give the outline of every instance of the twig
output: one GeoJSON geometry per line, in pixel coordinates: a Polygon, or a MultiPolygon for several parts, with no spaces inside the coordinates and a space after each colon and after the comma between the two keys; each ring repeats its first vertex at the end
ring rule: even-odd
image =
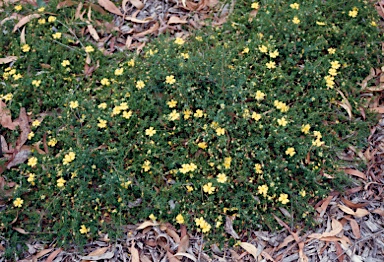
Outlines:
{"type": "Polygon", "coordinates": [[[198,253],[198,257],[197,261],[202,261],[200,259],[202,250],[203,240],[204,235],[202,233],[201,242],[198,253]]]}

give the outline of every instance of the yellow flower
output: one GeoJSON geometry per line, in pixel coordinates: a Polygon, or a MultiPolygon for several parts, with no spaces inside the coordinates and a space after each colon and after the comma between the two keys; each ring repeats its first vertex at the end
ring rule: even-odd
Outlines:
{"type": "Polygon", "coordinates": [[[153,221],[156,221],[157,217],[152,214],[150,216],[149,214],[149,218],[153,221]]]}
{"type": "Polygon", "coordinates": [[[183,217],[182,214],[178,214],[176,217],[176,222],[179,224],[184,224],[184,222],[185,222],[183,217]]]}
{"type": "Polygon", "coordinates": [[[135,61],[136,60],[133,59],[129,60],[127,64],[129,64],[127,65],[133,67],[135,65],[135,61]]]}
{"type": "Polygon", "coordinates": [[[43,18],[39,19],[38,20],[38,24],[45,24],[46,22],[47,21],[43,18]]]}
{"type": "Polygon", "coordinates": [[[173,108],[177,106],[177,101],[176,101],[172,99],[172,100],[167,102],[167,104],[169,108],[173,108]]]}
{"type": "Polygon", "coordinates": [[[94,48],[91,46],[86,46],[85,48],[85,52],[88,53],[94,52],[94,48]]]}
{"type": "Polygon", "coordinates": [[[283,204],[287,204],[289,202],[288,195],[283,193],[279,195],[278,201],[279,201],[283,204]]]}
{"type": "Polygon", "coordinates": [[[168,119],[171,121],[175,121],[180,119],[180,113],[179,113],[175,110],[174,110],[168,115],[168,119]]]}
{"type": "Polygon", "coordinates": [[[203,110],[199,109],[198,108],[194,114],[194,117],[199,118],[203,117],[204,113],[203,115],[203,110]]]}
{"type": "Polygon", "coordinates": [[[57,187],[59,187],[60,188],[65,186],[66,180],[61,177],[61,178],[57,180],[57,187]]]}
{"type": "Polygon", "coordinates": [[[100,104],[99,103],[98,108],[102,109],[106,109],[107,108],[107,104],[104,102],[100,104]]]}
{"type": "Polygon", "coordinates": [[[269,69],[273,69],[276,68],[276,63],[273,61],[269,61],[271,62],[266,63],[266,67],[269,69]]]}
{"type": "Polygon", "coordinates": [[[316,21],[316,24],[322,26],[326,25],[326,23],[324,22],[316,21]]]}
{"type": "Polygon", "coordinates": [[[275,51],[271,52],[269,52],[269,56],[272,58],[277,58],[275,57],[279,56],[279,53],[277,49],[275,51]]]}
{"type": "Polygon", "coordinates": [[[303,134],[308,134],[310,130],[311,126],[308,124],[304,125],[302,125],[301,130],[301,132],[305,133],[303,134]]]}
{"type": "Polygon", "coordinates": [[[266,197],[268,190],[269,189],[267,185],[261,185],[263,186],[258,186],[258,194],[262,194],[265,198],[266,197]]]}
{"type": "Polygon", "coordinates": [[[165,83],[168,84],[174,84],[176,81],[174,75],[169,75],[171,76],[166,76],[166,78],[165,83]]]}
{"type": "Polygon", "coordinates": [[[99,123],[96,125],[100,128],[106,128],[107,126],[107,120],[99,119],[99,123]]]}
{"type": "Polygon", "coordinates": [[[199,217],[201,218],[196,218],[195,220],[196,226],[197,226],[201,227],[204,223],[205,221],[203,217],[199,217]]]}
{"type": "Polygon", "coordinates": [[[299,193],[302,197],[305,197],[306,196],[306,192],[303,188],[299,193]]]}
{"type": "Polygon", "coordinates": [[[111,82],[110,81],[109,79],[105,78],[104,78],[100,81],[101,85],[105,86],[109,86],[111,82]]]}
{"type": "Polygon", "coordinates": [[[201,36],[196,36],[195,39],[200,42],[204,41],[203,40],[201,36]]]}
{"type": "Polygon", "coordinates": [[[288,123],[286,119],[284,118],[286,117],[282,117],[282,118],[277,120],[277,121],[279,125],[280,126],[281,126],[285,127],[287,124],[288,123]]]}
{"type": "Polygon", "coordinates": [[[147,172],[151,169],[151,162],[147,160],[146,160],[142,166],[142,167],[146,173],[147,172]]]}
{"type": "Polygon", "coordinates": [[[150,128],[145,130],[145,134],[150,137],[152,137],[155,133],[156,135],[156,130],[152,127],[150,127],[150,128]]]}
{"type": "Polygon", "coordinates": [[[224,159],[224,163],[223,164],[225,168],[225,169],[229,169],[231,165],[232,158],[230,157],[225,157],[224,159]]]}
{"type": "Polygon", "coordinates": [[[86,233],[90,232],[90,228],[88,228],[84,225],[81,225],[80,230],[79,230],[81,234],[88,234],[86,233]]]}
{"type": "Polygon", "coordinates": [[[13,8],[17,11],[21,11],[22,9],[22,5],[17,5],[13,8]]]}
{"type": "Polygon", "coordinates": [[[292,21],[294,24],[299,24],[300,22],[299,18],[296,16],[295,16],[292,21]]]}
{"type": "Polygon", "coordinates": [[[251,8],[254,9],[259,9],[260,7],[259,3],[257,2],[255,2],[251,4],[251,8]]]}
{"type": "Polygon", "coordinates": [[[74,152],[70,152],[64,156],[63,161],[63,165],[67,165],[73,161],[75,159],[76,155],[74,152]]]}
{"type": "Polygon", "coordinates": [[[211,227],[211,225],[205,221],[204,222],[201,226],[201,229],[203,233],[206,233],[210,231],[211,227]]]}
{"type": "Polygon", "coordinates": [[[48,22],[52,23],[56,21],[56,17],[54,16],[49,16],[48,18],[48,22]]]}
{"type": "Polygon", "coordinates": [[[32,82],[32,86],[33,85],[37,87],[39,87],[41,83],[41,80],[33,80],[32,82]]]}
{"type": "Polygon", "coordinates": [[[58,142],[56,138],[53,138],[49,140],[48,145],[48,146],[53,147],[58,143],[56,142],[58,142]]]}
{"type": "Polygon", "coordinates": [[[297,3],[292,3],[294,4],[290,4],[290,8],[295,9],[297,9],[298,10],[300,5],[297,3]]]}
{"type": "Polygon", "coordinates": [[[217,181],[220,183],[224,183],[227,182],[227,176],[223,173],[219,173],[217,177],[217,181]]]}
{"type": "Polygon", "coordinates": [[[322,137],[322,136],[321,132],[317,131],[315,131],[313,132],[314,136],[318,139],[321,139],[322,137]]]}
{"type": "Polygon", "coordinates": [[[251,118],[255,120],[255,121],[259,121],[261,118],[261,114],[259,114],[255,112],[253,112],[251,116],[251,118]]]}
{"type": "Polygon", "coordinates": [[[187,109],[186,110],[185,109],[183,113],[184,115],[184,119],[186,120],[190,118],[193,112],[191,110],[187,109]]]}
{"type": "Polygon", "coordinates": [[[374,28],[375,27],[377,26],[377,23],[374,21],[372,21],[371,24],[374,28]]]}
{"type": "Polygon", "coordinates": [[[25,201],[20,198],[16,198],[13,202],[13,205],[16,207],[22,207],[22,206],[24,202],[25,201]]]}
{"type": "Polygon", "coordinates": [[[38,12],[44,12],[45,11],[45,7],[42,7],[38,9],[37,8],[38,12]]]}
{"type": "Polygon", "coordinates": [[[136,82],[136,88],[140,90],[141,89],[145,87],[145,85],[144,81],[140,80],[136,82]]]}
{"type": "Polygon", "coordinates": [[[124,69],[123,68],[119,68],[115,70],[114,73],[116,76],[119,76],[123,74],[124,69]]]}
{"type": "Polygon", "coordinates": [[[258,47],[259,51],[263,53],[267,53],[268,52],[268,48],[264,45],[258,47]]]}
{"type": "Polygon", "coordinates": [[[203,190],[204,192],[209,194],[213,194],[216,188],[212,186],[212,183],[208,183],[203,186],[203,190]]]}
{"type": "Polygon", "coordinates": [[[33,131],[32,131],[28,134],[28,138],[27,136],[28,140],[31,140],[34,136],[35,135],[33,131]]]}
{"type": "Polygon", "coordinates": [[[192,192],[194,190],[193,186],[188,186],[190,185],[186,186],[187,190],[187,192],[192,192]]]}
{"type": "Polygon", "coordinates": [[[261,164],[257,163],[257,165],[256,163],[254,167],[256,174],[263,174],[263,172],[261,164]]]}
{"type": "Polygon", "coordinates": [[[328,48],[327,50],[329,54],[335,54],[336,50],[335,48],[328,48]]]}
{"type": "Polygon", "coordinates": [[[187,53],[182,53],[180,54],[183,59],[189,59],[189,54],[187,53]]]}
{"type": "Polygon", "coordinates": [[[354,7],[353,10],[349,11],[348,14],[349,16],[353,18],[357,17],[358,13],[358,8],[354,7]]]}
{"type": "Polygon", "coordinates": [[[341,65],[340,64],[338,61],[332,61],[330,62],[331,64],[331,68],[337,70],[335,69],[339,69],[341,65]]]}
{"type": "Polygon", "coordinates": [[[244,47],[244,50],[240,53],[247,54],[248,54],[250,50],[247,46],[245,49],[244,47]]]}
{"type": "Polygon", "coordinates": [[[9,93],[7,94],[2,97],[0,97],[0,98],[6,100],[4,101],[8,101],[12,100],[13,96],[13,94],[9,93]]]}
{"type": "Polygon", "coordinates": [[[202,149],[206,149],[208,146],[206,142],[199,142],[198,145],[198,147],[202,149]]]}
{"type": "Polygon", "coordinates": [[[128,111],[124,111],[123,114],[123,118],[128,119],[132,116],[133,112],[130,110],[131,111],[126,112],[128,111]]]}
{"type": "Polygon", "coordinates": [[[69,106],[71,109],[76,109],[79,105],[78,101],[70,101],[69,106]]]}
{"type": "Polygon", "coordinates": [[[312,145],[318,147],[322,146],[324,143],[324,142],[319,139],[314,140],[312,141],[312,145]]]}
{"type": "Polygon", "coordinates": [[[285,154],[291,156],[291,157],[295,155],[296,153],[294,148],[292,147],[288,148],[285,152],[285,154]]]}
{"type": "Polygon", "coordinates": [[[62,33],[58,32],[54,34],[51,36],[55,39],[60,39],[62,35],[62,33]]]}
{"type": "Polygon", "coordinates": [[[256,100],[259,101],[263,100],[265,97],[266,96],[265,93],[261,92],[262,91],[257,90],[255,96],[256,100]]]}
{"type": "Polygon", "coordinates": [[[28,159],[28,161],[27,165],[33,167],[35,167],[36,166],[38,161],[36,157],[32,157],[28,159]]]}
{"type": "Polygon", "coordinates": [[[225,134],[225,128],[222,128],[220,127],[216,129],[216,133],[219,137],[220,136],[225,134]]]}
{"type": "Polygon", "coordinates": [[[63,60],[61,64],[64,68],[65,67],[69,65],[70,65],[70,61],[68,60],[63,60]]]}
{"type": "Polygon", "coordinates": [[[25,52],[29,52],[31,48],[30,47],[28,44],[24,44],[22,47],[22,51],[25,52]]]}
{"type": "Polygon", "coordinates": [[[181,38],[177,37],[174,42],[174,43],[180,45],[182,45],[186,42],[181,38]]]}
{"type": "Polygon", "coordinates": [[[35,120],[32,122],[32,126],[34,127],[38,127],[40,125],[40,121],[39,120],[35,120]]]}

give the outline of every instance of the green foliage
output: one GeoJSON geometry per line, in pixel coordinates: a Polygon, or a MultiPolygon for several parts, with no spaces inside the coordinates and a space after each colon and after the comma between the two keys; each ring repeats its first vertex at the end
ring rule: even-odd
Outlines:
{"type": "MultiPolygon", "coordinates": [[[[239,2],[229,20],[222,28],[207,28],[187,38],[183,44],[167,36],[162,36],[146,46],[141,54],[123,53],[105,56],[84,38],[73,37],[84,25],[74,19],[74,8],[64,8],[57,12],[56,21],[48,22],[49,12],[56,12],[55,3],[47,5],[42,15],[47,21],[42,25],[37,18],[26,25],[26,41],[31,49],[25,53],[19,39],[20,32],[11,33],[16,20],[4,22],[0,39],[0,57],[14,55],[20,58],[10,67],[1,64],[0,69],[3,100],[16,118],[21,107],[25,107],[34,121],[43,112],[50,112],[37,127],[32,127],[34,135],[26,144],[31,145],[46,139],[50,146],[48,154],[31,153],[38,161],[34,167],[25,163],[6,171],[5,178],[18,184],[13,196],[1,198],[8,204],[0,219],[2,234],[13,243],[21,236],[11,228],[16,226],[30,232],[38,232],[48,239],[56,236],[59,246],[75,241],[81,243],[104,232],[116,238],[121,226],[146,220],[152,214],[159,220],[176,224],[176,218],[180,213],[188,229],[201,230],[208,235],[206,239],[217,242],[227,238],[224,231],[225,215],[235,215],[234,230],[254,228],[277,229],[277,224],[270,214],[280,215],[278,208],[284,207],[293,214],[293,219],[313,226],[314,204],[333,189],[344,189],[349,180],[340,171],[335,156],[350,144],[361,149],[368,134],[368,122],[363,122],[359,108],[359,91],[355,84],[364,78],[370,67],[379,66],[376,58],[379,54],[379,29],[370,23],[376,20],[372,6],[366,1],[306,1],[296,9],[290,7],[293,1],[261,1],[257,15],[250,22],[251,1],[239,2]],[[91,76],[85,76],[86,46],[93,46],[96,51],[90,53],[91,66],[100,65],[91,76]],[[339,104],[342,100],[341,91],[352,106],[352,120],[339,104]],[[24,201],[21,207],[14,207],[13,201],[19,197],[24,201]],[[355,7],[359,11],[356,17],[348,16],[355,7]],[[63,33],[59,39],[52,38],[56,32],[63,33]],[[336,74],[333,79],[323,79],[331,73],[336,74]],[[293,23],[294,16],[301,21],[297,24],[293,23]],[[195,221],[202,217],[200,227],[195,221]],[[18,216],[16,224],[11,223],[18,216]]],[[[15,143],[20,132],[0,128],[1,133],[9,143],[15,143]]],[[[34,7],[25,7],[19,12],[24,15],[35,12],[34,7]]],[[[10,6],[0,15],[1,19],[11,14],[14,7],[10,6]]]]}

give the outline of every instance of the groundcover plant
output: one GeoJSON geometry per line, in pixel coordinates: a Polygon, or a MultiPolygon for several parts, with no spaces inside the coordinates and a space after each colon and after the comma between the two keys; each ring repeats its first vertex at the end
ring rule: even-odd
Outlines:
{"type": "MultiPolygon", "coordinates": [[[[2,158],[0,234],[7,240],[10,256],[19,242],[23,243],[29,238],[54,241],[60,246],[75,243],[82,244],[103,234],[115,239],[124,233],[121,226],[149,220],[187,225],[188,230],[201,232],[207,241],[222,243],[233,240],[225,231],[226,216],[232,217],[235,232],[258,228],[275,231],[279,227],[272,214],[281,217],[283,208],[291,214],[293,223],[315,227],[313,205],[334,189],[342,190],[350,182],[340,168],[346,165],[337,157],[348,146],[360,151],[368,134],[369,112],[363,112],[359,97],[361,87],[356,84],[362,81],[371,67],[381,66],[380,35],[373,6],[369,1],[264,1],[239,1],[225,24],[220,27],[207,27],[183,37],[164,35],[147,43],[142,52],[126,51],[107,55],[87,36],[81,36],[81,29],[88,25],[75,18],[76,6],[56,9],[58,2],[52,1],[40,6],[10,4],[1,7],[0,58],[5,58],[0,66],[1,127],[3,151],[10,156],[13,148],[25,152],[11,169],[7,158],[2,158]],[[16,27],[22,16],[33,15],[23,27],[16,27]]],[[[94,19],[111,21],[112,15],[93,12],[94,19]]]]}

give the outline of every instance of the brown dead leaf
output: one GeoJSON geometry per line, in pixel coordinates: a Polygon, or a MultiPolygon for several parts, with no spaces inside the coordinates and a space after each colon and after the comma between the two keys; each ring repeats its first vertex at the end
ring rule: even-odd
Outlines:
{"type": "Polygon", "coordinates": [[[26,27],[23,27],[22,31],[21,32],[20,39],[20,43],[21,45],[26,44],[25,33],[26,27]]]}
{"type": "Polygon", "coordinates": [[[316,208],[316,210],[319,214],[319,217],[323,217],[323,216],[326,211],[329,204],[333,198],[333,196],[329,196],[324,200],[320,201],[321,205],[320,206],[316,208]]]}
{"type": "Polygon", "coordinates": [[[157,226],[159,225],[159,223],[152,221],[146,221],[144,222],[137,227],[136,230],[141,230],[148,227],[157,226]]]}
{"type": "Polygon", "coordinates": [[[133,35],[134,38],[140,38],[148,34],[151,34],[157,31],[159,27],[159,23],[158,22],[154,22],[156,23],[154,24],[147,30],[133,35]]]}
{"type": "Polygon", "coordinates": [[[42,250],[35,255],[34,256],[35,259],[37,259],[44,256],[49,253],[53,250],[55,249],[53,248],[49,248],[51,249],[46,249],[42,250]]]}
{"type": "Polygon", "coordinates": [[[15,130],[18,125],[18,123],[13,122],[11,117],[11,113],[9,109],[6,108],[6,104],[1,100],[0,101],[0,125],[11,130],[15,130]]]}
{"type": "Polygon", "coordinates": [[[368,82],[372,79],[378,76],[381,72],[382,71],[378,68],[371,68],[370,70],[370,74],[364,79],[360,85],[361,85],[362,89],[362,90],[366,89],[368,82]]]}
{"type": "Polygon", "coordinates": [[[89,32],[94,40],[97,41],[101,40],[100,39],[100,38],[97,32],[93,26],[89,21],[85,21],[87,22],[87,27],[89,31],[89,32]]]}
{"type": "Polygon", "coordinates": [[[258,256],[257,252],[258,254],[258,249],[253,245],[249,243],[245,242],[242,242],[238,244],[240,245],[240,246],[255,258],[255,260],[258,260],[258,256]]]}
{"type": "Polygon", "coordinates": [[[384,107],[373,107],[375,108],[370,108],[371,110],[377,113],[383,114],[384,112],[384,107]]]}
{"type": "Polygon", "coordinates": [[[74,5],[78,3],[77,2],[69,0],[67,0],[65,1],[59,2],[56,8],[57,9],[59,9],[65,7],[69,7],[74,5]]]}
{"type": "Polygon", "coordinates": [[[134,17],[125,17],[125,21],[126,20],[137,23],[148,23],[154,20],[153,19],[152,17],[148,17],[143,20],[138,19],[134,17]]]}
{"type": "Polygon", "coordinates": [[[182,253],[186,252],[189,247],[190,243],[189,242],[189,235],[187,234],[183,236],[180,241],[177,251],[177,253],[182,253]]]}
{"type": "MultiPolygon", "coordinates": [[[[108,247],[102,247],[100,248],[99,248],[93,251],[86,256],[97,256],[102,255],[110,248],[108,247]]],[[[91,262],[91,260],[82,260],[82,262],[91,262]]]]}
{"type": "Polygon", "coordinates": [[[370,212],[368,210],[360,208],[357,208],[355,214],[355,216],[360,218],[370,214],[370,212]]]}
{"type": "Polygon", "coordinates": [[[21,148],[25,143],[28,140],[28,136],[31,131],[27,114],[25,108],[21,107],[20,110],[19,117],[13,122],[17,122],[21,130],[21,133],[16,142],[16,149],[17,151],[21,150],[21,148]]]}
{"type": "Polygon", "coordinates": [[[134,7],[135,6],[137,9],[142,10],[140,9],[144,8],[144,4],[139,0],[130,0],[130,1],[134,7]]]}
{"type": "Polygon", "coordinates": [[[339,209],[346,213],[357,217],[363,217],[369,214],[369,213],[370,212],[365,209],[357,208],[356,211],[354,211],[350,208],[346,206],[339,204],[338,205],[339,209]]]}
{"type": "Polygon", "coordinates": [[[188,23],[188,21],[177,16],[171,16],[169,19],[167,24],[169,25],[170,24],[184,24],[188,23]]]}
{"type": "Polygon", "coordinates": [[[240,238],[233,228],[233,220],[234,218],[227,216],[226,217],[225,228],[225,232],[232,236],[233,238],[238,239],[240,238]]]}
{"type": "Polygon", "coordinates": [[[4,23],[10,20],[19,19],[23,18],[22,17],[20,14],[14,13],[10,16],[5,18],[0,22],[0,26],[4,25],[4,23]]]}
{"type": "Polygon", "coordinates": [[[78,19],[82,21],[84,20],[83,17],[84,13],[85,15],[85,11],[82,13],[81,11],[83,7],[83,3],[81,2],[80,2],[77,7],[76,10],[75,15],[75,19],[78,19]]]}
{"type": "Polygon", "coordinates": [[[347,206],[351,208],[359,208],[364,207],[370,204],[369,202],[363,203],[355,203],[351,201],[349,201],[349,200],[342,197],[341,196],[341,201],[347,206]]]}
{"type": "Polygon", "coordinates": [[[31,152],[31,147],[29,146],[24,146],[15,154],[17,155],[12,156],[9,163],[7,165],[7,169],[9,169],[20,164],[25,162],[28,158],[31,152]]]}
{"type": "Polygon", "coordinates": [[[140,261],[143,262],[152,262],[152,260],[147,257],[148,256],[142,255],[140,257],[140,261]]]}
{"type": "Polygon", "coordinates": [[[380,208],[373,210],[372,213],[378,214],[382,216],[384,216],[384,209],[381,209],[380,208]]]}
{"type": "Polygon", "coordinates": [[[9,57],[1,58],[0,59],[0,64],[5,64],[10,63],[17,60],[19,58],[16,56],[7,56],[9,57]]]}
{"type": "Polygon", "coordinates": [[[379,1],[379,3],[378,1],[375,5],[375,7],[379,15],[383,18],[384,18],[384,3],[379,1]]]}
{"type": "Polygon", "coordinates": [[[349,222],[353,233],[356,238],[357,239],[361,238],[361,235],[359,226],[357,222],[353,219],[348,216],[343,217],[349,221],[349,222]]]}
{"type": "Polygon", "coordinates": [[[30,233],[21,228],[17,227],[12,227],[12,229],[24,235],[28,235],[30,233]]]}
{"type": "Polygon", "coordinates": [[[332,225],[331,223],[332,228],[330,232],[325,232],[321,234],[319,233],[314,233],[309,235],[308,237],[312,238],[321,239],[323,238],[336,236],[338,234],[343,230],[343,226],[340,222],[335,219],[332,219],[332,225]]]}
{"type": "Polygon", "coordinates": [[[45,262],[52,262],[58,254],[62,252],[63,251],[62,248],[60,248],[56,250],[50,254],[45,262]]]}
{"type": "Polygon", "coordinates": [[[180,260],[174,256],[171,252],[167,251],[167,257],[169,262],[180,262],[180,260]]]}
{"type": "Polygon", "coordinates": [[[294,239],[292,235],[289,235],[283,240],[282,244],[281,242],[277,248],[277,251],[284,247],[286,247],[290,242],[294,241],[294,239]]]}
{"type": "Polygon", "coordinates": [[[135,241],[133,240],[131,241],[131,245],[130,249],[132,262],[140,262],[139,252],[138,251],[135,247],[135,241]]]}
{"type": "Polygon", "coordinates": [[[344,171],[347,175],[348,174],[359,177],[365,180],[367,180],[367,178],[365,174],[358,170],[354,169],[346,168],[348,169],[344,169],[344,171]]]}
{"type": "Polygon", "coordinates": [[[252,10],[249,14],[248,22],[250,23],[254,20],[252,19],[255,18],[258,12],[258,9],[253,9],[255,10],[252,10]]]}
{"type": "Polygon", "coordinates": [[[177,253],[174,255],[175,257],[179,256],[183,256],[188,258],[195,262],[197,262],[197,258],[191,254],[183,252],[184,253],[177,253]]]}
{"type": "Polygon", "coordinates": [[[343,262],[344,260],[345,255],[343,250],[338,242],[334,242],[335,245],[337,258],[339,262],[343,262]]]}
{"type": "Polygon", "coordinates": [[[32,20],[36,18],[40,18],[42,16],[39,14],[30,14],[32,15],[28,15],[22,18],[14,27],[12,31],[13,33],[17,31],[20,28],[32,20]]]}
{"type": "Polygon", "coordinates": [[[123,16],[122,12],[118,9],[114,3],[108,0],[98,0],[98,4],[111,13],[121,16],[123,16]]]}

